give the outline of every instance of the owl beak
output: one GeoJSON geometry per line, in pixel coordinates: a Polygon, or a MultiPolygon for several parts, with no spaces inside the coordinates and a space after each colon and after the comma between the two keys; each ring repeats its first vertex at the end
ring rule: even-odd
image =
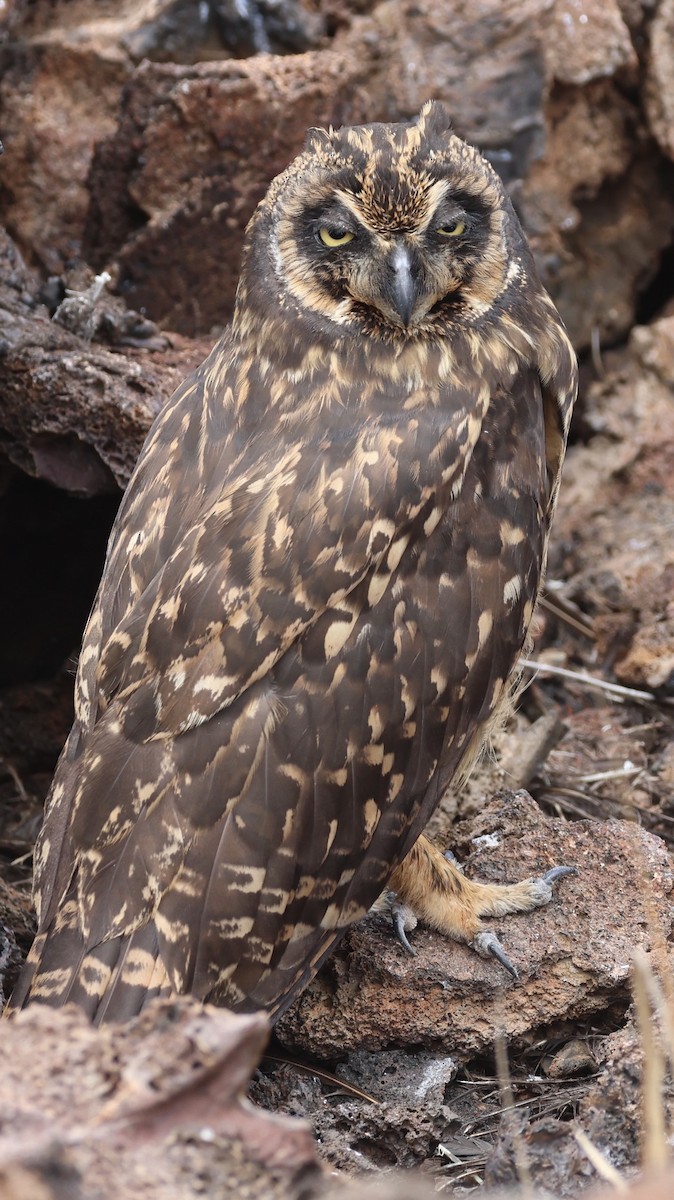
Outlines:
{"type": "Polygon", "coordinates": [[[419,300],[418,270],[411,250],[407,246],[397,245],[392,251],[388,260],[388,273],[386,291],[386,299],[405,327],[409,326],[410,320],[419,300]]]}

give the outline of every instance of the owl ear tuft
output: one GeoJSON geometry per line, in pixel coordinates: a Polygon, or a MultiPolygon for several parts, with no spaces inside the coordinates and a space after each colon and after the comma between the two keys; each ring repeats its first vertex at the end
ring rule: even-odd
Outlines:
{"type": "Polygon", "coordinates": [[[418,125],[423,135],[429,139],[452,133],[452,121],[448,110],[443,103],[435,100],[427,100],[421,108],[418,119],[418,125]]]}
{"type": "Polygon", "coordinates": [[[326,152],[332,148],[332,139],[333,131],[331,128],[327,130],[319,127],[313,127],[308,129],[305,137],[304,148],[305,151],[319,152],[326,152]]]}

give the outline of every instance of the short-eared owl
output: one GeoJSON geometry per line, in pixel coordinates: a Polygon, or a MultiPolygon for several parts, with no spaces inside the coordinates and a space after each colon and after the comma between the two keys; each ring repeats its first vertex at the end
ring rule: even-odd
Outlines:
{"type": "Polygon", "coordinates": [[[508,691],[539,588],[576,383],[575,357],[555,309],[542,287],[516,216],[496,174],[477,152],[452,134],[443,107],[431,102],[409,123],[309,132],[304,152],[272,184],[249,224],[232,328],[166,406],[149,435],[113,528],[104,573],[84,638],[77,677],[75,722],[58,766],[36,855],[37,937],[14,1002],[79,1003],[96,1020],[129,1018],[154,995],[188,992],[203,1000],[279,1014],[308,981],[348,927],[387,889],[437,929],[485,949],[499,947],[478,918],[532,907],[550,897],[547,879],[500,887],[470,883],[420,834],[444,790],[474,757],[508,691]]]}

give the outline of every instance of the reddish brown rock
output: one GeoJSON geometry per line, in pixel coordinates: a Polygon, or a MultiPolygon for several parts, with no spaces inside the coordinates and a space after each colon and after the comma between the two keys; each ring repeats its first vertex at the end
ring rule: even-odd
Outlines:
{"type": "MultiPolygon", "coordinates": [[[[0,103],[4,149],[0,193],[1,219],[30,259],[52,274],[62,270],[67,261],[81,256],[83,225],[89,203],[87,176],[95,142],[114,131],[120,90],[131,68],[126,56],[114,42],[101,42],[66,25],[25,37],[16,20],[14,31],[17,43],[10,42],[1,48],[0,103]]],[[[65,4],[58,9],[63,17],[65,4]]]]}
{"type": "MultiPolygon", "coordinates": [[[[574,1123],[547,1117],[530,1122],[523,1106],[502,1117],[496,1145],[491,1152],[485,1138],[452,1136],[458,1113],[442,1100],[449,1075],[422,1054],[417,1067],[418,1096],[402,1098],[394,1056],[378,1056],[388,1094],[379,1109],[364,1101],[322,1101],[325,1112],[333,1114],[333,1140],[350,1125],[350,1134],[367,1153],[353,1152],[350,1168],[357,1173],[371,1167],[367,1156],[379,1154],[381,1165],[389,1165],[405,1144],[411,1161],[416,1143],[431,1177],[408,1173],[368,1179],[329,1175],[319,1167],[307,1124],[256,1110],[243,1098],[248,1079],[264,1044],[266,1025],[261,1016],[237,1016],[184,1001],[155,1003],[131,1024],[94,1029],[74,1010],[53,1011],[35,1006],[0,1027],[4,1068],[0,1080],[3,1126],[0,1141],[0,1200],[186,1200],[207,1194],[227,1200],[315,1200],[329,1195],[332,1200],[420,1200],[444,1189],[443,1160],[431,1165],[432,1147],[439,1142],[443,1154],[487,1151],[487,1183],[510,1186],[517,1197],[523,1156],[534,1187],[559,1198],[577,1196],[597,1179],[576,1133],[583,1135],[623,1174],[635,1171],[643,1132],[641,1082],[642,1050],[632,1025],[604,1039],[598,1051],[599,1073],[580,1100],[574,1123]],[[432,1118],[426,1118],[426,1143],[422,1152],[424,1098],[432,1118]],[[433,1119],[444,1134],[429,1140],[433,1119]]],[[[666,1200],[668,1189],[654,1180],[634,1187],[634,1200],[666,1200]]],[[[304,1107],[306,1076],[294,1074],[291,1090],[296,1108],[304,1107]]],[[[671,1088],[663,1091],[664,1115],[671,1114],[671,1088]]],[[[321,1137],[330,1130],[330,1117],[316,1127],[321,1137]]]]}
{"type": "Polygon", "coordinates": [[[629,29],[619,5],[615,0],[556,0],[552,7],[549,36],[545,38],[548,63],[552,74],[559,82],[580,86],[602,76],[613,76],[616,72],[628,69],[633,73],[637,66],[637,58],[632,42],[629,29]]]}
{"type": "Polygon", "coordinates": [[[652,130],[663,152],[674,160],[674,0],[662,0],[657,6],[650,32],[649,56],[645,91],[647,112],[652,130]]]}
{"type": "Polygon", "coordinates": [[[431,94],[446,101],[452,111],[458,132],[481,145],[510,179],[523,175],[542,144],[545,74],[543,53],[536,30],[545,0],[506,6],[491,0],[467,16],[455,5],[406,7],[397,0],[386,0],[368,17],[353,20],[327,49],[289,59],[265,58],[190,67],[140,66],[127,90],[118,131],[97,149],[91,178],[92,200],[84,252],[98,268],[114,261],[120,268],[120,286],[126,298],[164,324],[191,333],[223,322],[231,315],[243,228],[270,180],[301,148],[307,126],[410,117],[431,94]],[[137,229],[139,213],[146,222],[137,229]]]}
{"type": "Polygon", "coordinates": [[[571,577],[566,590],[596,622],[600,640],[620,682],[636,688],[671,693],[674,683],[674,543],[670,534],[674,524],[674,405],[672,401],[674,318],[668,316],[648,327],[634,329],[628,350],[614,359],[608,377],[592,387],[588,404],[589,419],[597,433],[585,444],[572,447],[566,461],[562,499],[556,522],[556,538],[572,547],[571,577]]]}
{"type": "Polygon", "coordinates": [[[51,320],[46,309],[36,300],[37,279],[27,270],[9,237],[0,228],[0,329],[0,390],[3,398],[0,425],[0,452],[16,467],[63,489],[87,496],[113,492],[126,484],[150,424],[167,398],[210,348],[210,340],[194,344],[175,336],[160,352],[126,349],[106,350],[99,344],[89,343],[51,320]]]}
{"type": "Polygon", "coordinates": [[[465,866],[472,877],[502,881],[530,877],[562,864],[577,866],[578,876],[560,881],[550,905],[529,915],[503,918],[494,923],[521,978],[513,982],[497,963],[484,961],[467,948],[420,929],[413,936],[416,958],[410,958],[395,941],[386,920],[374,917],[354,928],[308,990],[277,1026],[281,1040],[296,1049],[330,1060],[352,1050],[412,1045],[443,1050],[462,1061],[491,1047],[500,1029],[510,1041],[562,1017],[574,1018],[603,1009],[609,998],[625,992],[634,949],[650,947],[652,937],[667,938],[671,927],[672,872],[664,843],[635,825],[619,823],[565,822],[545,818],[526,793],[506,794],[458,832],[458,845],[474,847],[465,866]]]}
{"type": "Polygon", "coordinates": [[[663,253],[671,243],[674,226],[674,177],[669,164],[633,135],[639,114],[611,85],[601,81],[580,91],[568,88],[552,94],[549,110],[551,120],[546,151],[523,183],[521,205],[524,222],[545,280],[564,318],[574,345],[581,351],[595,341],[602,345],[618,342],[632,326],[640,295],[657,273],[663,253]]]}
{"type": "Polygon", "coordinates": [[[69,1179],[69,1195],[91,1200],[133,1196],[137,1200],[187,1200],[205,1194],[266,1200],[300,1200],[321,1184],[309,1126],[254,1110],[244,1099],[248,1081],[266,1042],[268,1027],[263,1015],[237,1016],[186,1000],[155,1003],[131,1023],[94,1029],[76,1009],[54,1010],[34,1006],[0,1027],[3,1067],[0,1084],[3,1123],[0,1141],[0,1170],[15,1178],[23,1169],[34,1182],[22,1195],[39,1197],[38,1181],[45,1185],[45,1196],[65,1194],[47,1190],[56,1174],[69,1179]]]}
{"type": "Polygon", "coordinates": [[[523,1142],[535,1184],[557,1196],[574,1196],[598,1180],[593,1166],[564,1117],[572,1104],[578,1112],[578,1127],[621,1168],[633,1169],[638,1161],[641,1099],[639,1039],[630,1025],[618,1034],[600,1035],[609,1020],[621,1021],[628,998],[633,948],[653,944],[652,965],[661,970],[664,942],[671,925],[672,872],[663,844],[631,824],[582,822],[569,824],[544,819],[526,798],[492,803],[482,817],[457,828],[459,846],[473,876],[511,879],[517,862],[530,869],[573,856],[579,868],[579,877],[562,881],[552,905],[533,914],[500,920],[497,929],[522,970],[515,984],[465,950],[419,929],[413,936],[417,958],[404,957],[383,925],[362,924],[277,1029],[301,1051],[333,1059],[338,1077],[370,1094],[375,1104],[286,1066],[265,1065],[254,1085],[254,1099],[281,1111],[308,1116],[316,1132],[322,1158],[338,1169],[371,1171],[394,1165],[428,1165],[436,1146],[441,1157],[433,1173],[447,1183],[484,1177],[485,1166],[492,1186],[518,1183],[517,1147],[523,1142]],[[519,1119],[515,1130],[506,1116],[499,1121],[499,1082],[491,1058],[496,1030],[505,1032],[519,1119]],[[381,1047],[373,1050],[352,1049],[363,1044],[381,1047]]]}
{"type": "Polygon", "coordinates": [[[545,136],[544,108],[547,79],[544,42],[541,34],[550,23],[550,0],[484,0],[467,7],[461,0],[440,4],[426,2],[410,6],[395,0],[388,0],[374,7],[370,20],[355,24],[346,42],[360,55],[365,45],[378,47],[369,89],[380,119],[399,120],[417,112],[429,96],[442,100],[452,113],[456,131],[490,155],[507,180],[521,179],[543,148],[545,136]]]}

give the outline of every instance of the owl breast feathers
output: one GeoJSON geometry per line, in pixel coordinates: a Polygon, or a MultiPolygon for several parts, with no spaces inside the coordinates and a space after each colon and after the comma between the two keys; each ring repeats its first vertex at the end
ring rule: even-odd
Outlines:
{"type": "Polygon", "coordinates": [[[429,102],[412,123],[309,132],[304,152],[273,182],[249,224],[232,328],[164,408],[147,439],[112,531],[104,573],[84,638],[77,677],[75,722],[57,769],[36,854],[35,889],[40,929],[13,1002],[78,1003],[96,1020],[129,1018],[154,995],[189,992],[206,1001],[278,1014],[297,996],[350,924],[363,917],[407,857],[447,785],[469,764],[509,691],[508,682],[527,634],[541,576],[576,383],[574,355],[555,309],[542,287],[516,217],[497,175],[478,153],[452,134],[442,106],[429,102]]]}

